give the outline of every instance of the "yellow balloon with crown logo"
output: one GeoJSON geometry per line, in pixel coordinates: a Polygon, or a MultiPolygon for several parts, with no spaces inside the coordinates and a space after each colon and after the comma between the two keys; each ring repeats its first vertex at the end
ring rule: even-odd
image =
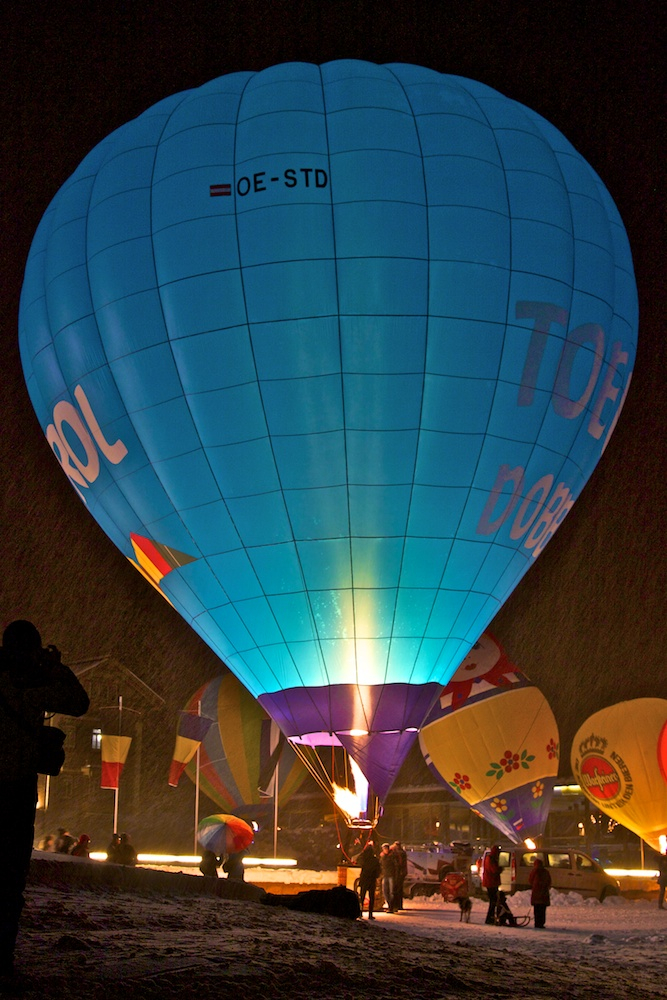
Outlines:
{"type": "Polygon", "coordinates": [[[667,700],[655,698],[641,698],[615,704],[599,711],[588,718],[575,735],[571,755],[573,773],[583,792],[595,807],[636,834],[657,851],[664,852],[667,833],[667,787],[664,750],[667,730],[667,700]]]}

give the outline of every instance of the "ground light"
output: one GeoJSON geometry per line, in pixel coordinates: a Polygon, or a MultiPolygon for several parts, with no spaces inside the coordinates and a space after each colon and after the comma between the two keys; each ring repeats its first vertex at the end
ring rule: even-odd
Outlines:
{"type": "MultiPolygon", "coordinates": [[[[138,865],[198,867],[202,858],[198,855],[142,854],[138,855],[138,865]]],[[[297,868],[297,859],[287,858],[266,858],[245,856],[243,860],[244,867],[251,868],[277,869],[284,868],[297,868]]],[[[606,873],[617,879],[629,878],[640,879],[656,879],[659,873],[656,869],[635,869],[605,868],[606,873]]],[[[93,861],[105,861],[107,857],[106,852],[91,852],[89,856],[93,861]]],[[[472,874],[478,874],[476,865],[472,864],[470,869],[472,874]]]]}
{"type": "MultiPolygon", "coordinates": [[[[198,866],[202,860],[200,855],[187,855],[179,856],[173,855],[140,853],[137,857],[138,864],[151,864],[168,866],[172,865],[191,866],[198,866]]],[[[297,859],[281,858],[243,857],[243,863],[245,867],[283,868],[288,867],[297,867],[297,859]]],[[[89,856],[92,860],[103,861],[107,859],[107,852],[91,852],[89,856]]]]}
{"type": "Polygon", "coordinates": [[[658,877],[659,873],[657,869],[631,869],[609,868],[604,868],[606,873],[618,879],[627,877],[640,878],[645,878],[649,879],[658,877]]]}

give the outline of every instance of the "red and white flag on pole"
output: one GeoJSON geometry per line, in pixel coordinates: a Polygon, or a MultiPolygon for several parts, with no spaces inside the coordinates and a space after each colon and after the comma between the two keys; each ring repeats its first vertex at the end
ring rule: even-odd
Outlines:
{"type": "Polygon", "coordinates": [[[212,724],[212,720],[210,718],[185,712],[180,712],[175,744],[169,775],[169,786],[176,787],[185,768],[197,751],[212,724]]]}
{"type": "Polygon", "coordinates": [[[120,778],[128,753],[132,741],[132,737],[102,734],[101,743],[102,765],[100,787],[118,789],[120,778]]]}

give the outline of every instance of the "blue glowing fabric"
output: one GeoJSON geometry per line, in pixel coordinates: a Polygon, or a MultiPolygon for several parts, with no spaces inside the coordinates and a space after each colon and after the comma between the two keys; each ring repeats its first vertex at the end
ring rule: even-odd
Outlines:
{"type": "Polygon", "coordinates": [[[630,251],[621,219],[600,179],[562,135],[539,115],[479,83],[413,66],[337,61],[321,66],[299,63],[228,75],[159,103],[97,145],[55,197],[37,232],[27,265],[20,315],[21,354],[31,399],[55,455],[97,522],[239,677],[289,735],[334,731],[385,793],[430,704],[567,514],[603,452],[629,385],[636,349],[637,303],[630,251]]]}

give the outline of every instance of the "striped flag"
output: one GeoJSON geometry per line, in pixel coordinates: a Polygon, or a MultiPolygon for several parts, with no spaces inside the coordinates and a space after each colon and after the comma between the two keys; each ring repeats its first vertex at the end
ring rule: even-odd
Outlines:
{"type": "Polygon", "coordinates": [[[210,718],[186,712],[180,712],[174,751],[170,768],[168,782],[170,786],[176,787],[185,768],[195,754],[213,722],[210,718]]]}
{"type": "Polygon", "coordinates": [[[120,778],[129,750],[132,741],[131,737],[102,734],[101,741],[102,766],[100,787],[118,789],[120,778]]]}
{"type": "Polygon", "coordinates": [[[231,196],[231,184],[227,183],[223,184],[210,184],[210,197],[227,196],[231,196]]]}

